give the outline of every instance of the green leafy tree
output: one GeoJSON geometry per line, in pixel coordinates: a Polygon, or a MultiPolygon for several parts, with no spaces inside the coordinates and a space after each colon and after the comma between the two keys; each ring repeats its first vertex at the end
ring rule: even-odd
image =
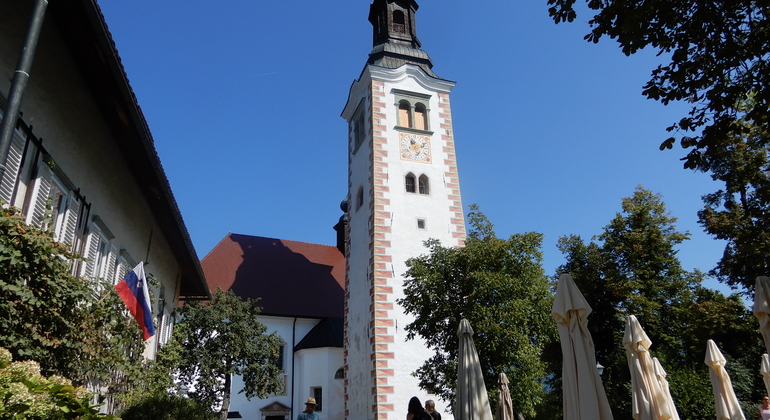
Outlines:
{"type": "Polygon", "coordinates": [[[148,385],[146,372],[152,362],[143,359],[144,344],[140,329],[135,320],[125,314],[125,305],[110,284],[96,279],[84,279],[71,276],[71,265],[80,259],[68,251],[68,247],[54,241],[51,233],[46,230],[27,225],[17,209],[0,209],[0,346],[7,348],[17,361],[32,360],[38,362],[43,375],[57,375],[69,378],[77,385],[96,383],[110,390],[109,395],[117,406],[121,402],[119,394],[148,385]]]}
{"type": "MultiPolygon", "coordinates": [[[[743,137],[746,127],[736,123],[743,119],[765,127],[770,117],[770,74],[767,67],[770,56],[770,16],[767,12],[770,5],[767,0],[741,0],[719,1],[689,0],[678,1],[658,0],[586,0],[587,7],[595,13],[588,22],[592,30],[584,38],[596,44],[604,36],[616,40],[624,53],[628,56],[648,47],[671,60],[652,71],[652,79],[644,86],[643,95],[666,104],[675,101],[683,101],[692,104],[690,113],[670,127],[668,131],[679,131],[683,148],[691,149],[685,159],[685,168],[698,168],[707,163],[703,155],[713,147],[719,148],[719,142],[726,137],[743,137]],[[740,104],[750,97],[755,97],[754,101],[742,108],[740,104]]],[[[550,15],[556,23],[574,20],[578,16],[575,7],[576,0],[548,0],[550,15]]],[[[675,141],[673,137],[662,143],[661,148],[671,148],[675,141]]]]}
{"type": "MultiPolygon", "coordinates": [[[[683,159],[685,168],[711,172],[713,179],[723,181],[726,188],[704,197],[706,208],[699,213],[701,223],[709,234],[727,241],[723,257],[711,273],[730,285],[741,285],[752,291],[755,276],[767,274],[770,267],[770,222],[764,212],[770,205],[768,151],[770,136],[766,129],[770,116],[770,17],[768,0],[744,0],[716,1],[694,0],[675,1],[663,0],[585,0],[594,17],[588,21],[591,29],[584,39],[595,43],[605,36],[616,40],[625,54],[630,55],[648,47],[669,61],[655,68],[642,93],[648,98],[667,104],[674,101],[691,103],[691,111],[667,129],[674,134],[661,144],[660,149],[672,148],[677,139],[688,152],[683,159]]],[[[576,19],[576,0],[548,0],[550,14],[556,23],[576,19]]]]}
{"type": "Polygon", "coordinates": [[[742,136],[724,136],[705,158],[713,180],[723,182],[724,188],[703,197],[705,208],[698,213],[700,223],[708,233],[727,242],[722,258],[711,272],[723,282],[733,286],[742,286],[747,291],[752,291],[757,276],[770,274],[770,218],[767,213],[770,203],[770,146],[767,142],[767,127],[749,123],[745,120],[737,122],[745,129],[742,136]]]}
{"type": "MultiPolygon", "coordinates": [[[[631,411],[630,374],[622,342],[625,317],[631,314],[636,315],[653,343],[652,354],[658,357],[666,370],[675,402],[681,407],[680,416],[684,419],[700,419],[714,416],[714,405],[701,403],[711,398],[711,387],[704,359],[707,339],[714,339],[726,355],[733,356],[727,370],[739,372],[742,366],[758,364],[760,338],[756,330],[756,323],[738,295],[726,296],[702,286],[703,273],[684,271],[676,255],[676,247],[689,237],[675,228],[676,218],[670,216],[660,196],[638,186],[632,197],[622,199],[622,209],[593,241],[586,243],[578,236],[566,236],[559,239],[559,247],[566,257],[566,262],[557,271],[570,273],[593,309],[589,324],[596,349],[597,361],[605,366],[603,379],[614,417],[626,419],[631,411]]],[[[737,388],[742,389],[739,396],[746,401],[753,400],[757,382],[746,375],[733,380],[737,388]]]]}
{"type": "Polygon", "coordinates": [[[545,365],[540,358],[545,342],[555,339],[555,325],[550,316],[552,297],[548,289],[548,279],[541,265],[542,257],[541,249],[542,235],[537,233],[514,234],[507,239],[496,238],[491,222],[473,205],[468,216],[470,228],[464,248],[443,247],[436,239],[426,241],[429,254],[408,260],[404,286],[405,298],[397,300],[406,312],[415,316],[415,320],[405,327],[409,339],[422,338],[435,354],[416,371],[421,388],[438,395],[445,401],[453,401],[457,375],[458,338],[456,334],[461,318],[467,318],[475,331],[474,340],[493,404],[498,399],[493,384],[497,384],[497,373],[505,372],[509,378],[509,385],[515,409],[525,415],[533,415],[535,406],[544,393],[541,381],[546,376],[545,365]]]}
{"type": "Polygon", "coordinates": [[[220,405],[220,419],[226,420],[230,402],[232,375],[240,375],[245,383],[241,392],[249,399],[255,396],[262,398],[283,389],[282,372],[276,365],[281,338],[274,333],[267,334],[267,328],[256,319],[261,310],[252,299],[243,300],[231,291],[217,290],[210,302],[195,301],[186,303],[179,311],[181,321],[175,326],[171,346],[178,346],[179,360],[176,368],[180,385],[191,390],[190,396],[209,406],[220,405]]]}

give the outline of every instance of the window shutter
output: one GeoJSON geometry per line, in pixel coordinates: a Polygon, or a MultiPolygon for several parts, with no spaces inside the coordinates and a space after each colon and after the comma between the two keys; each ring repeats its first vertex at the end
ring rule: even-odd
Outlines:
{"type": "Polygon", "coordinates": [[[85,256],[87,260],[85,265],[84,270],[82,277],[89,278],[96,276],[98,273],[94,272],[96,265],[96,260],[98,257],[98,251],[101,239],[101,236],[95,232],[91,232],[88,237],[88,240],[86,246],[86,254],[85,256]]]}
{"type": "Polygon", "coordinates": [[[117,251],[114,247],[111,247],[106,260],[106,266],[104,270],[104,279],[108,281],[113,285],[117,283],[116,276],[117,251]]]}
{"type": "Polygon", "coordinates": [[[45,163],[41,162],[38,177],[35,183],[33,205],[28,223],[42,228],[48,207],[48,201],[50,190],[51,179],[52,173],[49,167],[45,163]]]}
{"type": "Polygon", "coordinates": [[[14,190],[18,181],[18,175],[22,160],[25,143],[24,139],[16,133],[14,133],[11,142],[9,151],[6,162],[6,168],[2,180],[0,183],[0,199],[6,204],[10,204],[14,190]]]}
{"type": "Polygon", "coordinates": [[[71,245],[74,243],[75,235],[78,224],[78,218],[81,205],[75,194],[71,193],[68,198],[68,203],[65,216],[62,239],[65,244],[71,245]]]}

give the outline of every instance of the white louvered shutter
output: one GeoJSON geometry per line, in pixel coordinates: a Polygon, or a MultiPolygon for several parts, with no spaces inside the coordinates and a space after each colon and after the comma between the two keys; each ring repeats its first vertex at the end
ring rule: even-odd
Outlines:
{"type": "Polygon", "coordinates": [[[116,283],[121,281],[127,274],[130,270],[131,268],[123,261],[122,261],[118,263],[117,270],[116,283]]]}
{"type": "Polygon", "coordinates": [[[14,133],[7,158],[5,172],[0,183],[0,199],[6,204],[10,204],[14,190],[18,181],[19,170],[21,165],[25,143],[24,139],[16,133],[14,133]]]}
{"type": "Polygon", "coordinates": [[[62,237],[62,242],[69,245],[72,245],[74,241],[78,223],[78,219],[80,212],[81,204],[74,193],[70,193],[64,220],[63,232],[62,237]]]}
{"type": "Polygon", "coordinates": [[[106,259],[104,270],[103,278],[108,281],[113,285],[117,283],[116,276],[117,254],[117,250],[113,247],[111,247],[106,259]]]}
{"type": "Polygon", "coordinates": [[[33,201],[33,205],[28,219],[28,223],[42,228],[48,207],[48,197],[49,199],[52,171],[45,163],[40,163],[40,168],[38,176],[35,182],[33,201]]]}
{"type": "Polygon", "coordinates": [[[91,232],[88,236],[85,252],[85,257],[87,260],[81,277],[91,278],[99,274],[94,272],[97,265],[96,259],[99,257],[98,252],[101,239],[101,236],[95,232],[91,232]]]}

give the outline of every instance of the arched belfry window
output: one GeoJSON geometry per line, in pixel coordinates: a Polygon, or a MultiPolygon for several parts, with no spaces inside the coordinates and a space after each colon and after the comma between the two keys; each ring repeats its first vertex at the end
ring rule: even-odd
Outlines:
{"type": "Polygon", "coordinates": [[[393,31],[400,33],[406,33],[405,20],[404,12],[396,9],[393,13],[393,31]]]}
{"type": "Polygon", "coordinates": [[[419,178],[418,185],[419,183],[418,188],[419,194],[429,194],[429,181],[427,176],[422,174],[419,178]]]}
{"type": "Polygon", "coordinates": [[[406,192],[415,193],[416,191],[416,178],[414,174],[410,173],[408,173],[405,177],[405,190],[406,192]]]}
{"type": "Polygon", "coordinates": [[[414,127],[419,130],[428,130],[427,119],[427,113],[425,105],[421,103],[416,103],[414,111],[415,116],[414,121],[415,122],[414,127]]]}
{"type": "Polygon", "coordinates": [[[399,103],[398,112],[398,125],[404,127],[412,127],[411,106],[409,102],[405,100],[401,100],[399,103]]]}
{"type": "Polygon", "coordinates": [[[430,129],[429,119],[430,111],[429,107],[431,96],[419,93],[393,89],[392,92],[395,97],[394,103],[397,108],[397,127],[408,128],[428,132],[430,129]]]}

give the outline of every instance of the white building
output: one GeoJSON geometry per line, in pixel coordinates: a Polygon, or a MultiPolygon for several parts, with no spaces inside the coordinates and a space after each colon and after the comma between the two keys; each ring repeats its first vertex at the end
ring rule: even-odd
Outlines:
{"type": "Polygon", "coordinates": [[[241,298],[260,298],[258,305],[263,308],[258,320],[267,327],[269,332],[276,332],[284,342],[278,363],[285,373],[285,392],[262,399],[255,398],[249,401],[240,393],[242,383],[239,377],[233,379],[233,392],[229,412],[238,411],[244,419],[269,420],[293,420],[303,409],[308,397],[314,397],[319,404],[316,411],[321,420],[335,420],[343,418],[343,311],[345,259],[336,247],[330,246],[236,234],[228,234],[201,262],[211,290],[231,290],[241,298]]]}
{"type": "MultiPolygon", "coordinates": [[[[21,108],[21,112],[8,155],[5,175],[0,182],[0,200],[23,210],[28,223],[51,228],[57,241],[69,244],[72,250],[88,258],[88,262],[72,265],[73,274],[86,277],[101,277],[114,282],[139,261],[146,261],[146,272],[160,281],[160,287],[152,291],[161,301],[153,310],[159,334],[146,342],[145,356],[153,358],[159,342],[168,338],[174,308],[185,298],[208,298],[209,294],[198,259],[154,147],[154,140],[131,88],[102,15],[94,0],[63,0],[52,2],[48,7],[21,108]]],[[[33,1],[0,1],[0,116],[6,108],[8,92],[32,14],[33,1]]]]}
{"type": "MultiPolygon", "coordinates": [[[[465,229],[454,143],[449,95],[455,83],[438,77],[432,72],[432,62],[416,37],[415,14],[419,5],[413,0],[374,0],[370,7],[369,20],[373,26],[373,49],[359,78],[353,82],[342,116],[348,123],[348,207],[345,319],[345,418],[352,420],[402,419],[406,414],[409,397],[416,396],[423,402],[434,397],[420,390],[413,372],[432,355],[421,340],[406,341],[404,326],[413,321],[395,301],[403,295],[403,276],[406,259],[427,253],[422,241],[432,238],[439,239],[443,246],[459,246],[464,243],[465,229]]],[[[438,400],[438,410],[445,411],[438,400]]]]}

